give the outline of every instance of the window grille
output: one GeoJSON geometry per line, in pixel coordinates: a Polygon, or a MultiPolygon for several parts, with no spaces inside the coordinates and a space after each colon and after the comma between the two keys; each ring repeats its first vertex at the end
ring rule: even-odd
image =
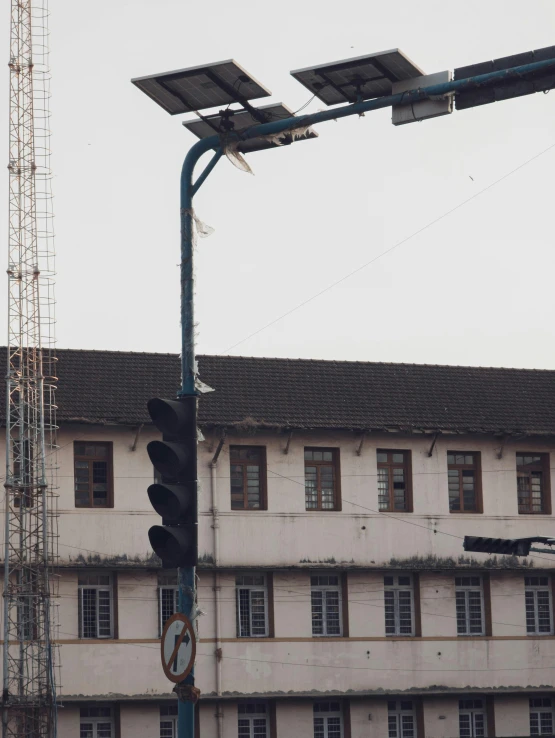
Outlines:
{"type": "Polygon", "coordinates": [[[311,580],[312,636],[342,636],[341,598],[340,580],[338,575],[312,575],[311,580]]]}
{"type": "Polygon", "coordinates": [[[549,454],[543,454],[517,453],[516,457],[517,471],[518,503],[518,510],[520,514],[539,514],[549,512],[547,504],[547,495],[549,472],[549,454]]]}
{"type": "Polygon", "coordinates": [[[341,706],[341,702],[329,701],[320,701],[313,704],[313,711],[314,733],[314,738],[343,738],[343,723],[341,706]]]}
{"type": "Polygon", "coordinates": [[[112,507],[113,501],[112,476],[111,472],[112,458],[112,444],[104,442],[74,442],[74,449],[75,507],[112,507]]]}
{"type": "Polygon", "coordinates": [[[111,576],[103,574],[83,574],[78,577],[79,633],[79,638],[111,638],[113,634],[113,593],[111,576]]]}
{"type": "Polygon", "coordinates": [[[413,701],[401,701],[388,701],[388,738],[417,738],[415,709],[413,701]]]}
{"type": "Polygon", "coordinates": [[[244,509],[265,509],[265,481],[266,477],[265,448],[253,446],[230,446],[231,510],[244,509]]]}
{"type": "Polygon", "coordinates": [[[528,634],[545,635],[553,634],[552,600],[549,576],[533,576],[525,578],[526,629],[528,634]]]}
{"type": "Polygon", "coordinates": [[[178,612],[179,587],[175,585],[170,586],[159,586],[159,603],[160,607],[159,618],[160,636],[162,633],[165,625],[168,620],[174,613],[178,612]]]}
{"type": "Polygon", "coordinates": [[[483,700],[479,699],[461,699],[459,702],[459,738],[483,738],[486,734],[486,718],[483,700]]]}
{"type": "Polygon", "coordinates": [[[530,735],[553,735],[553,729],[554,725],[552,700],[549,698],[530,698],[530,735]]]}
{"type": "Polygon", "coordinates": [[[379,511],[409,511],[410,507],[409,494],[409,465],[410,453],[406,451],[395,451],[377,450],[378,493],[379,511]]]}
{"type": "Polygon", "coordinates": [[[237,620],[237,627],[238,637],[268,637],[268,593],[265,575],[243,575],[236,578],[237,620]]]}
{"type": "Polygon", "coordinates": [[[330,510],[339,509],[338,498],[338,453],[335,449],[305,448],[304,452],[305,466],[305,502],[306,510],[330,510]]]}
{"type": "Polygon", "coordinates": [[[268,713],[267,704],[255,702],[253,703],[238,703],[238,734],[239,738],[269,738],[268,713]]]}
{"type": "Polygon", "coordinates": [[[449,508],[451,512],[478,512],[478,499],[479,469],[478,465],[479,453],[474,453],[447,451],[448,469],[448,480],[449,508]]]}
{"type": "Polygon", "coordinates": [[[112,711],[110,707],[89,706],[80,709],[80,738],[113,738],[115,734],[112,711]]]}
{"type": "Polygon", "coordinates": [[[160,707],[160,738],[177,738],[177,725],[178,705],[165,705],[160,707]]]}
{"type": "Polygon", "coordinates": [[[485,635],[483,605],[483,591],[482,580],[480,576],[455,577],[457,630],[458,635],[485,635]]]}
{"type": "Polygon", "coordinates": [[[414,605],[413,578],[409,575],[400,575],[398,576],[384,576],[385,623],[385,631],[387,636],[414,636],[414,605]]]}

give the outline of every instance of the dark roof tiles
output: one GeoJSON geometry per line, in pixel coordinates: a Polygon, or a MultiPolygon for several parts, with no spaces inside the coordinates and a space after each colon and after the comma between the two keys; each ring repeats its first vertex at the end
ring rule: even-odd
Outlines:
{"type": "MultiPolygon", "coordinates": [[[[536,434],[555,434],[555,371],[334,361],[297,360],[218,356],[199,356],[199,377],[216,391],[202,396],[199,406],[200,422],[205,425],[229,426],[254,424],[287,428],[434,430],[536,434]]],[[[179,359],[176,355],[64,349],[58,351],[58,416],[60,422],[76,422],[137,424],[149,422],[145,401],[154,396],[174,397],[179,385],[179,359]]],[[[0,394],[6,392],[2,382],[0,394]]],[[[5,407],[0,396],[0,409],[5,407]]]]}

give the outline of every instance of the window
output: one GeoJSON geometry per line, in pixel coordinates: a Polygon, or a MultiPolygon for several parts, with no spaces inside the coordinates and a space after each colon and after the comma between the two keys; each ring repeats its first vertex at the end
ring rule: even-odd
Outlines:
{"type": "Polygon", "coordinates": [[[160,706],[160,738],[177,738],[177,722],[178,708],[177,704],[171,704],[173,705],[160,706]]]}
{"type": "Polygon", "coordinates": [[[268,624],[268,593],[265,575],[243,575],[236,577],[237,617],[237,627],[238,637],[267,637],[269,633],[268,624]]]}
{"type": "Polygon", "coordinates": [[[339,490],[338,451],[333,449],[305,448],[304,452],[305,466],[305,498],[306,510],[340,510],[339,499],[339,490]]]}
{"type": "Polygon", "coordinates": [[[449,506],[450,512],[481,512],[480,487],[480,478],[479,453],[457,452],[447,451],[449,506]]]}
{"type": "Polygon", "coordinates": [[[343,725],[341,707],[341,703],[332,701],[321,701],[314,703],[313,709],[314,731],[314,738],[343,738],[343,725]]]}
{"type": "Polygon", "coordinates": [[[74,449],[75,507],[113,507],[112,480],[112,444],[96,442],[74,442],[74,449]]]}
{"type": "Polygon", "coordinates": [[[80,574],[78,578],[79,600],[79,638],[111,638],[113,632],[112,609],[112,583],[110,574],[80,574]]]}
{"type": "Polygon", "coordinates": [[[80,738],[111,738],[115,735],[112,709],[109,707],[90,706],[80,708],[80,738]]]}
{"type": "Polygon", "coordinates": [[[483,699],[461,699],[459,702],[459,738],[483,738],[486,734],[486,719],[483,699]]]}
{"type": "Polygon", "coordinates": [[[414,636],[414,631],[413,602],[414,602],[413,591],[413,581],[411,575],[400,575],[398,576],[384,576],[384,583],[385,617],[385,631],[387,636],[414,636]]]}
{"type": "Polygon", "coordinates": [[[516,457],[517,471],[518,508],[519,514],[550,514],[549,454],[541,454],[517,453],[516,457]]]}
{"type": "Polygon", "coordinates": [[[410,452],[404,451],[395,451],[377,450],[378,492],[379,510],[392,512],[411,511],[410,486],[410,452]]]}
{"type": "Polygon", "coordinates": [[[388,701],[388,738],[416,738],[416,719],[413,701],[407,701],[401,700],[399,701],[388,701]]]}
{"type": "Polygon", "coordinates": [[[252,702],[254,703],[238,703],[238,738],[269,738],[268,713],[266,703],[252,702]]]}
{"type": "Polygon", "coordinates": [[[530,735],[553,735],[553,713],[552,700],[549,698],[530,698],[530,735]]]}
{"type": "Polygon", "coordinates": [[[158,579],[159,591],[159,619],[160,637],[167,621],[174,613],[178,611],[178,599],[179,589],[176,582],[177,578],[177,574],[171,575],[159,575],[158,579]]]}
{"type": "Polygon", "coordinates": [[[482,584],[482,580],[480,576],[464,576],[455,578],[456,600],[457,635],[484,635],[483,591],[482,584]]]}
{"type": "Polygon", "coordinates": [[[230,446],[231,507],[232,510],[249,509],[266,509],[266,463],[264,447],[230,446]]]}
{"type": "Polygon", "coordinates": [[[532,576],[525,578],[526,629],[528,634],[543,635],[553,634],[552,619],[552,605],[549,576],[532,576]]]}
{"type": "Polygon", "coordinates": [[[342,636],[340,579],[338,575],[312,575],[311,580],[312,633],[313,636],[342,636]]]}

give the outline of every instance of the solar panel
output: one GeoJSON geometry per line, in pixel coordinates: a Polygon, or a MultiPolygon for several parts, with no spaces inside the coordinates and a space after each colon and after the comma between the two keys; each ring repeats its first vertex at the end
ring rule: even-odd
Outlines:
{"type": "MultiPolygon", "coordinates": [[[[182,122],[185,127],[201,139],[217,134],[225,133],[226,129],[222,124],[223,116],[219,114],[215,114],[198,119],[182,122]]],[[[269,122],[287,118],[294,117],[294,113],[285,105],[281,102],[257,108],[258,113],[265,118],[264,122],[269,122]]],[[[237,133],[264,121],[256,119],[248,110],[234,111],[231,117],[226,117],[233,126],[232,130],[237,133]]],[[[280,145],[265,138],[253,138],[240,143],[238,149],[242,154],[272,148],[280,145]]],[[[315,138],[319,135],[311,128],[296,141],[315,138]]],[[[280,139],[283,145],[293,143],[292,135],[280,139]]]]}
{"type": "Polygon", "coordinates": [[[410,60],[404,53],[397,49],[386,51],[313,67],[291,71],[291,75],[327,105],[344,104],[386,96],[392,94],[392,83],[424,75],[423,71],[410,60]]]}
{"type": "Polygon", "coordinates": [[[172,115],[196,111],[237,102],[239,103],[268,96],[272,94],[232,59],[221,62],[137,78],[130,81],[172,115]]]}

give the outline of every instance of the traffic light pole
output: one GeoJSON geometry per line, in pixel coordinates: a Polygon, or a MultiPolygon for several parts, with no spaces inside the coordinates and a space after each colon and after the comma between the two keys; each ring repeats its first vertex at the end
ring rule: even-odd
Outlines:
{"type": "MultiPolygon", "coordinates": [[[[195,384],[196,366],[194,338],[194,276],[193,267],[194,245],[194,221],[193,198],[223,154],[221,138],[218,134],[201,140],[192,146],[184,160],[181,176],[181,327],[182,337],[180,398],[197,396],[195,384]],[[214,155],[197,180],[193,181],[194,169],[200,158],[210,150],[215,150],[214,155]]],[[[320,123],[354,115],[362,115],[367,112],[396,105],[406,105],[426,99],[442,98],[447,95],[520,78],[555,67],[555,60],[551,59],[463,79],[448,82],[367,101],[363,101],[307,115],[256,125],[239,134],[232,132],[227,133],[227,142],[238,142],[263,136],[274,136],[320,123]]],[[[179,593],[179,611],[189,617],[195,602],[195,567],[182,567],[178,569],[179,593]]],[[[194,738],[194,702],[180,702],[178,708],[178,738],[194,738]]],[[[194,684],[193,671],[184,683],[194,684]]]]}

